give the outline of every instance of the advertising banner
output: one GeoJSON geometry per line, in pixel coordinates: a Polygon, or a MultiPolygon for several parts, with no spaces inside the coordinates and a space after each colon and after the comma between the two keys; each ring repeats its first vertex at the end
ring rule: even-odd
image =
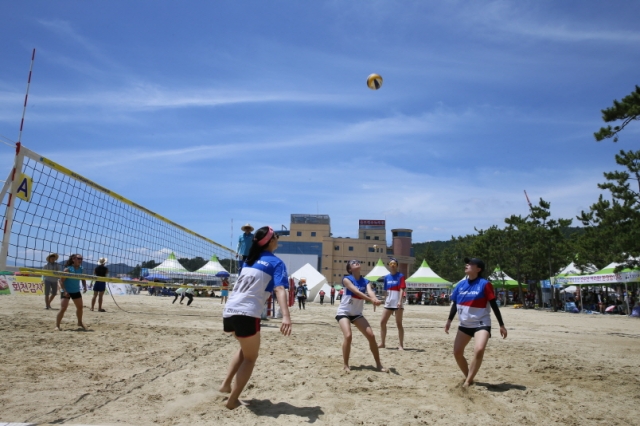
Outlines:
{"type": "MultiPolygon", "coordinates": [[[[37,277],[9,275],[0,274],[0,295],[25,295],[44,296],[44,287],[41,277],[37,277]]],[[[126,284],[110,284],[106,287],[105,295],[112,293],[115,295],[133,295],[137,294],[132,285],[126,284]]],[[[88,281],[88,290],[86,295],[93,295],[93,281],[88,281]]]]}
{"type": "Polygon", "coordinates": [[[0,277],[5,280],[9,286],[12,295],[35,295],[44,296],[44,286],[41,278],[35,277],[8,275],[0,277]]]}
{"type": "Polygon", "coordinates": [[[443,284],[433,283],[411,283],[407,282],[406,284],[407,288],[412,289],[445,289],[450,287],[450,285],[442,283],[443,284]]]}

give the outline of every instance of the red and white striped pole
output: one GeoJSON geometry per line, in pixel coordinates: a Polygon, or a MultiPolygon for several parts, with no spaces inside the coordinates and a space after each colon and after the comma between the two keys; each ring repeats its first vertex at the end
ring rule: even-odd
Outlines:
{"type": "Polygon", "coordinates": [[[18,171],[22,172],[22,167],[23,157],[20,153],[22,135],[30,85],[35,55],[35,47],[32,52],[32,55],[26,91],[18,140],[16,144],[16,157],[14,163],[14,167],[11,173],[11,181],[9,194],[5,216],[5,221],[3,231],[3,236],[2,243],[0,247],[0,270],[5,270],[7,266],[7,261],[10,237],[14,213],[14,207],[13,203],[14,199],[13,195],[16,190],[16,175],[18,171]]]}
{"type": "Polygon", "coordinates": [[[31,61],[27,84],[25,97],[22,116],[21,121],[19,135],[17,144],[21,144],[21,138],[23,130],[24,122],[26,111],[31,80],[34,61],[35,57],[36,49],[34,48],[32,52],[32,56],[31,61]]]}

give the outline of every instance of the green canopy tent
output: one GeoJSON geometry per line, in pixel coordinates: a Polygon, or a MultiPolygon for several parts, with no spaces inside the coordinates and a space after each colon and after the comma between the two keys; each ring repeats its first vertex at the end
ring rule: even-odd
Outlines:
{"type": "Polygon", "coordinates": [[[509,289],[513,288],[518,287],[518,282],[505,273],[498,265],[494,270],[489,276],[488,279],[495,287],[509,289]]]}
{"type": "Polygon", "coordinates": [[[381,259],[379,259],[376,265],[365,277],[367,280],[375,282],[376,281],[380,278],[390,274],[390,272],[384,265],[384,264],[381,259]]]}
{"type": "MultiPolygon", "coordinates": [[[[518,286],[518,282],[512,278],[507,274],[498,266],[494,270],[487,279],[489,281],[493,284],[493,287],[497,288],[512,289],[518,286]]],[[[453,285],[454,288],[462,281],[467,278],[465,277],[457,283],[453,285]]]]}
{"type": "Polygon", "coordinates": [[[175,254],[172,252],[162,263],[154,268],[149,270],[150,274],[160,273],[171,278],[178,278],[180,279],[189,278],[189,273],[179,262],[176,258],[175,254]]]}
{"type": "Polygon", "coordinates": [[[406,280],[408,290],[409,289],[434,289],[451,288],[451,283],[437,275],[429,266],[424,259],[419,269],[406,280]]]}
{"type": "Polygon", "coordinates": [[[228,272],[221,264],[218,259],[216,255],[214,254],[209,261],[194,273],[195,274],[203,275],[208,276],[214,276],[220,272],[228,272]]]}
{"type": "Polygon", "coordinates": [[[489,274],[488,280],[492,283],[495,288],[501,288],[505,290],[505,297],[504,302],[506,306],[509,299],[508,295],[508,291],[513,290],[518,287],[518,281],[513,279],[507,274],[506,274],[498,265],[490,275],[489,274]]]}

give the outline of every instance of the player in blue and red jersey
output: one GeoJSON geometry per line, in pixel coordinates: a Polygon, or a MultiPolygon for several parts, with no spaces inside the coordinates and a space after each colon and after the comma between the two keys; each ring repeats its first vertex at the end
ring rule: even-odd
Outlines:
{"type": "Polygon", "coordinates": [[[387,371],[382,365],[380,360],[378,347],[375,338],[375,336],[366,318],[362,314],[365,300],[370,302],[376,306],[382,304],[375,295],[368,280],[361,275],[361,266],[359,260],[350,260],[347,264],[347,272],[351,275],[345,276],[342,283],[345,291],[340,302],[335,319],[337,320],[344,337],[342,345],[343,359],[344,364],[343,367],[345,371],[350,372],[349,361],[352,339],[351,324],[354,324],[358,329],[368,340],[370,349],[376,363],[376,367],[378,371],[386,372],[387,371]]]}
{"type": "Polygon", "coordinates": [[[398,262],[395,258],[391,258],[388,263],[390,274],[384,277],[384,289],[387,293],[380,324],[381,328],[381,342],[378,348],[385,348],[387,329],[386,325],[391,315],[395,312],[396,323],[398,330],[399,344],[398,349],[403,350],[404,331],[402,323],[404,309],[403,304],[403,300],[406,290],[405,276],[398,271],[398,262]]]}
{"type": "Polygon", "coordinates": [[[453,319],[458,312],[460,322],[455,340],[453,353],[459,367],[465,376],[464,388],[471,385],[481,365],[485,349],[491,334],[491,327],[490,306],[494,313],[500,326],[500,333],[503,338],[507,338],[507,331],[504,325],[496,300],[492,284],[481,276],[485,268],[484,262],[476,258],[465,258],[465,273],[468,277],[456,286],[451,296],[452,304],[450,314],[445,326],[445,332],[448,334],[453,319]],[[469,365],[464,355],[464,350],[471,338],[475,338],[473,359],[469,365]]]}

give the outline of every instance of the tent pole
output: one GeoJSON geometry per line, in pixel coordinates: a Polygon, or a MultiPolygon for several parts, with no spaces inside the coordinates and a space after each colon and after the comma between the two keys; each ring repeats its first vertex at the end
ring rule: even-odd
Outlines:
{"type": "Polygon", "coordinates": [[[626,293],[625,299],[625,303],[627,308],[626,311],[627,315],[631,315],[630,314],[629,304],[630,298],[628,290],[627,282],[625,280],[624,286],[625,284],[625,295],[626,293]]]}

